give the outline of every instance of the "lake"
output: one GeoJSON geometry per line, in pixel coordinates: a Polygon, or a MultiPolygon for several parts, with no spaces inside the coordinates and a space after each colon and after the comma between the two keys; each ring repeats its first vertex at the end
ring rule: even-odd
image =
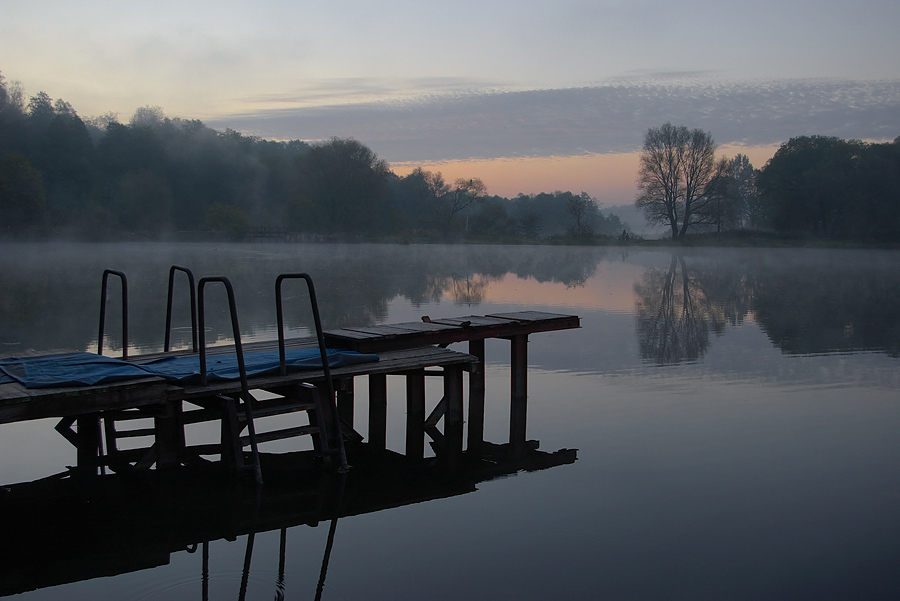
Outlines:
{"type": "MultiPolygon", "coordinates": [[[[128,274],[130,355],[163,349],[168,269],[173,263],[191,268],[197,276],[224,275],[234,284],[243,340],[275,339],[274,280],[279,273],[305,271],[314,277],[325,328],[527,310],[579,315],[582,328],[530,336],[527,434],[546,453],[577,448],[577,460],[483,479],[446,495],[306,525],[264,528],[166,553],[149,567],[78,581],[91,567],[70,566],[66,583],[16,595],[21,599],[315,599],[368,599],[896,599],[900,597],[900,259],[898,251],[723,249],[684,250],[575,247],[280,244],[10,244],[0,245],[0,356],[97,349],[101,273],[109,267],[128,274]]],[[[75,460],[73,448],[45,421],[0,425],[0,482],[9,485],[61,473],[75,460]]],[[[502,445],[509,437],[509,343],[493,339],[487,343],[485,440],[502,445]]],[[[393,389],[388,411],[387,447],[402,453],[405,422],[403,392],[393,389]]],[[[211,294],[207,339],[227,343],[231,328],[221,299],[211,294]]],[[[111,282],[105,353],[121,355],[117,282],[111,282]]],[[[183,290],[177,289],[174,346],[191,344],[183,290]]],[[[292,309],[286,317],[290,335],[309,335],[311,321],[305,311],[292,309]]],[[[356,403],[361,432],[365,432],[366,387],[359,385],[356,403]]],[[[140,553],[123,540],[122,557],[140,553]]],[[[7,528],[17,516],[0,517],[7,528]]]]}

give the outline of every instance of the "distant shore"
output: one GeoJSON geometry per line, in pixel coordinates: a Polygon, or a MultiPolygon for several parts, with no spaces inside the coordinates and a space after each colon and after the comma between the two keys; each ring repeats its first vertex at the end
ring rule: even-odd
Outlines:
{"type": "Polygon", "coordinates": [[[0,235],[0,243],[40,243],[44,242],[95,243],[206,243],[249,244],[259,243],[282,244],[309,243],[336,244],[346,243],[393,244],[407,245],[424,244],[429,245],[440,244],[533,246],[613,246],[655,248],[668,247],[779,248],[823,248],[900,249],[900,243],[853,240],[835,240],[750,230],[733,230],[725,232],[692,233],[679,240],[664,237],[649,239],[637,235],[615,236],[598,235],[579,237],[556,236],[544,238],[531,238],[504,236],[475,236],[447,239],[435,236],[363,236],[304,234],[292,233],[281,238],[263,238],[249,237],[235,239],[224,232],[176,232],[159,237],[111,235],[87,238],[83,236],[50,236],[30,235],[20,236],[0,235]]]}

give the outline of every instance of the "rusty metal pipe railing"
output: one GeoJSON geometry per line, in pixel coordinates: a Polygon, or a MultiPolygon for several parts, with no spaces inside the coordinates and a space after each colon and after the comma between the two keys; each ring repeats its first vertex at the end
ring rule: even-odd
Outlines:
{"type": "Polygon", "coordinates": [[[102,356],[106,313],[106,308],[108,292],[108,281],[109,275],[115,275],[119,277],[121,281],[122,317],[122,341],[123,359],[127,358],[128,346],[128,310],[127,287],[127,279],[124,273],[120,271],[106,269],[103,273],[101,291],[100,311],[97,354],[102,356]]]}
{"type": "Polygon", "coordinates": [[[237,312],[233,288],[229,280],[223,276],[202,277],[198,284],[199,338],[200,378],[203,386],[207,385],[207,371],[205,321],[205,310],[204,291],[207,283],[216,282],[222,283],[225,287],[227,295],[233,333],[235,350],[240,377],[241,391],[253,459],[254,475],[257,483],[262,484],[262,477],[252,409],[253,397],[250,393],[244,358],[237,312]]]}
{"type": "Polygon", "coordinates": [[[287,375],[282,294],[282,282],[287,279],[302,279],[306,282],[311,306],[319,351],[324,374],[327,398],[334,426],[334,436],[338,446],[337,451],[339,455],[340,467],[342,471],[348,470],[348,466],[339,417],[336,404],[334,387],[329,364],[315,288],[311,276],[306,273],[290,273],[277,276],[275,285],[280,371],[281,375],[287,375]]]}
{"type": "Polygon", "coordinates": [[[172,265],[169,272],[167,300],[167,306],[164,347],[164,352],[170,351],[170,339],[173,307],[174,285],[174,278],[177,271],[185,273],[188,279],[189,286],[192,336],[192,351],[196,353],[198,348],[197,307],[194,276],[190,269],[180,266],[172,265]]]}

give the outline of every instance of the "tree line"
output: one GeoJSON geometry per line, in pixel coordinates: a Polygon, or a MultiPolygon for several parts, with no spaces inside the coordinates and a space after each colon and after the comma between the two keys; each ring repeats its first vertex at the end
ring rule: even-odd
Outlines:
{"type": "Polygon", "coordinates": [[[715,157],[716,146],[710,132],[667,124],[647,130],[640,156],[636,205],[643,210],[648,222],[667,226],[673,240],[683,239],[689,232],[702,232],[752,229],[792,236],[863,242],[894,243],[900,241],[900,137],[889,143],[872,143],[821,136],[804,136],[792,138],[782,145],[761,170],[754,169],[746,155],[740,154],[731,159],[715,157]]]}
{"type": "Polygon", "coordinates": [[[456,240],[468,237],[497,240],[559,238],[584,240],[620,234],[626,227],[615,215],[604,215],[590,195],[559,191],[511,198],[490,195],[479,177],[445,181],[441,173],[418,169],[405,176],[397,176],[370,148],[354,139],[335,138],[317,143],[272,141],[207,127],[201,121],[166,117],[160,107],[140,107],[125,125],[114,114],[82,119],[70,104],[41,92],[27,99],[19,82],[7,82],[0,73],[0,234],[7,238],[61,235],[87,239],[155,238],[213,235],[245,240],[260,226],[304,234],[349,239],[394,239],[456,240]]]}

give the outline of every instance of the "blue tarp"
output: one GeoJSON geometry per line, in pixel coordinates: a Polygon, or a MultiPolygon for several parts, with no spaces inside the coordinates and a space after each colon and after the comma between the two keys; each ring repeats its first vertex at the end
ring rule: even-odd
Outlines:
{"type": "MultiPolygon", "coordinates": [[[[18,382],[29,388],[38,388],[95,385],[149,376],[160,376],[173,383],[184,384],[199,383],[200,377],[199,357],[195,356],[173,356],[140,363],[133,363],[89,353],[67,353],[46,356],[0,359],[0,383],[18,382]]],[[[239,380],[239,373],[236,355],[207,355],[207,377],[210,382],[239,380]]],[[[279,356],[277,351],[244,353],[246,373],[249,377],[278,374],[279,368],[279,356]]],[[[320,369],[322,365],[318,347],[286,350],[286,364],[289,372],[320,369]]],[[[378,356],[340,349],[327,349],[329,366],[333,368],[379,360],[378,356]]]]}
{"type": "MultiPolygon", "coordinates": [[[[199,383],[200,371],[199,358],[195,356],[172,356],[139,364],[154,375],[159,375],[174,383],[184,384],[199,383]]],[[[240,377],[236,354],[207,355],[207,377],[209,382],[238,380],[240,377]]],[[[245,369],[248,377],[279,374],[279,355],[277,351],[244,353],[245,369]]],[[[318,347],[286,350],[286,365],[289,372],[308,370],[321,369],[322,363],[318,347]]],[[[375,354],[365,354],[339,349],[326,349],[330,368],[334,368],[379,360],[375,354]]]]}
{"type": "Polygon", "coordinates": [[[8,378],[6,382],[17,381],[29,388],[41,388],[59,386],[92,385],[149,376],[148,372],[141,367],[121,360],[88,353],[67,353],[53,355],[17,358],[16,357],[0,359],[0,369],[8,378]]]}

